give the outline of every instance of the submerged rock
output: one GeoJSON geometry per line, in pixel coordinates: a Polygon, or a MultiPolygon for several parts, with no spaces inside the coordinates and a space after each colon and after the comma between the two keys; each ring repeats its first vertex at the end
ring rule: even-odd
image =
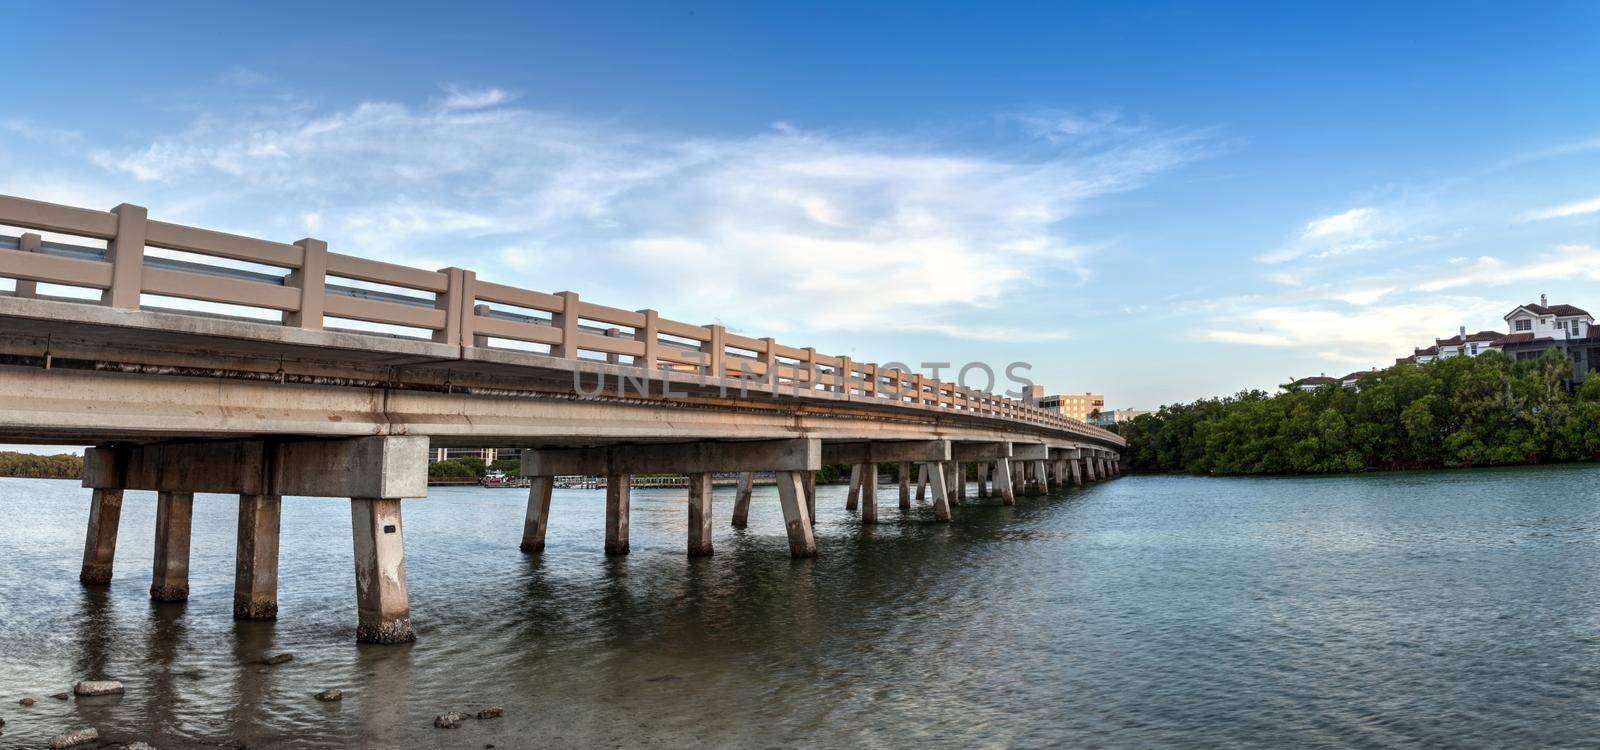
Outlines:
{"type": "Polygon", "coordinates": [[[328,689],[316,694],[316,699],[325,702],[333,702],[342,700],[342,691],[338,689],[328,689]]]}
{"type": "Polygon", "coordinates": [[[478,711],[476,715],[476,719],[482,719],[499,718],[503,716],[503,708],[498,706],[493,706],[478,711]]]}
{"type": "Polygon", "coordinates": [[[120,681],[110,680],[82,680],[75,684],[74,691],[78,696],[94,696],[120,694],[124,693],[124,686],[120,681]]]}
{"type": "Polygon", "coordinates": [[[467,715],[459,712],[451,711],[436,717],[433,725],[437,728],[458,728],[462,720],[469,717],[467,715]]]}
{"type": "Polygon", "coordinates": [[[99,739],[98,731],[93,727],[55,736],[50,741],[49,745],[52,750],[61,750],[79,745],[95,742],[99,739]]]}
{"type": "Polygon", "coordinates": [[[50,696],[51,698],[64,701],[69,699],[69,693],[65,692],[59,692],[50,696]]]}
{"type": "Polygon", "coordinates": [[[19,700],[19,704],[23,706],[32,706],[37,702],[31,697],[25,697],[19,700]]]}
{"type": "Polygon", "coordinates": [[[267,657],[260,662],[268,666],[274,666],[293,661],[294,657],[291,653],[282,653],[267,657]]]}

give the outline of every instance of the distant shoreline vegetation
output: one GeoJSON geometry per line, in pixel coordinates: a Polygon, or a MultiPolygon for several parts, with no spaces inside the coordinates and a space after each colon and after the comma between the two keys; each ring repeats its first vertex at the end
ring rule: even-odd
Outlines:
{"type": "Polygon", "coordinates": [[[1277,395],[1258,390],[1164,407],[1116,426],[1128,443],[1127,460],[1133,470],[1219,475],[1331,473],[1403,469],[1513,465],[1600,460],[1600,378],[1592,371],[1577,389],[1567,387],[1573,362],[1556,349],[1540,357],[1519,361],[1498,352],[1452,357],[1423,364],[1405,363],[1364,375],[1356,386],[1327,385],[1311,390],[1290,389],[1277,395]]]}
{"type": "Polygon", "coordinates": [[[81,456],[73,454],[43,455],[0,451],[0,477],[23,478],[81,479],[83,475],[83,462],[81,456]]]}

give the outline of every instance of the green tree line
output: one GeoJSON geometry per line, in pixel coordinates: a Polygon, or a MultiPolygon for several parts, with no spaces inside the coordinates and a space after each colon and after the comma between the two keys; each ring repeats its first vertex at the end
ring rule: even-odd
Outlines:
{"type": "Polygon", "coordinates": [[[1128,441],[1128,465],[1138,470],[1208,474],[1320,473],[1413,468],[1484,466],[1600,459],[1600,377],[1591,370],[1581,387],[1568,388],[1573,362],[1555,348],[1538,358],[1519,361],[1493,350],[1476,357],[1459,356],[1422,364],[1404,363],[1364,375],[1356,388],[1330,384],[1310,391],[1291,389],[1273,395],[1256,389],[1225,397],[1167,406],[1117,426],[1128,441]]]}
{"type": "Polygon", "coordinates": [[[0,476],[13,477],[80,479],[83,475],[83,464],[81,456],[72,454],[41,455],[11,452],[0,452],[0,476]]]}

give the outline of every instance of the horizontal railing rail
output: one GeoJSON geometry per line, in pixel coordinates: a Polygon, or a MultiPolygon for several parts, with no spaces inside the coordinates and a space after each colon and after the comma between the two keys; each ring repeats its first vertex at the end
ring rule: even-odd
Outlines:
{"type": "MultiPolygon", "coordinates": [[[[345,319],[416,332],[417,337],[468,347],[506,348],[505,342],[546,347],[548,357],[593,359],[645,368],[765,381],[801,392],[825,392],[993,417],[1121,445],[1121,437],[1024,401],[873,364],[731,332],[721,325],[697,325],[666,319],[653,309],[629,310],[583,301],[577,292],[539,292],[478,279],[473,271],[454,267],[432,271],[329,252],[325,242],[309,238],[287,244],[148,219],[143,207],[124,204],[106,212],[0,195],[0,226],[25,230],[15,235],[0,231],[0,276],[16,280],[15,296],[37,296],[40,282],[99,292],[99,304],[126,309],[149,307],[178,313],[169,306],[145,305],[142,295],[196,300],[279,314],[281,325],[316,331],[345,319]],[[104,247],[45,237],[40,232],[104,243],[104,247]],[[151,248],[196,258],[174,258],[145,252],[151,248]]],[[[396,332],[355,331],[390,336],[396,332]]]]}

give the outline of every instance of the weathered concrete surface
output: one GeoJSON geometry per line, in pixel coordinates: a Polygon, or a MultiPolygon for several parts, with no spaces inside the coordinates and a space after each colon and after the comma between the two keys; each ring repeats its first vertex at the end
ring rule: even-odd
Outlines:
{"type": "Polygon", "coordinates": [[[898,466],[898,501],[900,509],[908,509],[912,508],[910,483],[913,463],[908,462],[901,462],[898,466]]]}
{"type": "Polygon", "coordinates": [[[147,490],[162,492],[205,492],[231,494],[401,498],[426,496],[428,438],[416,436],[378,436],[343,439],[300,439],[181,442],[109,448],[86,449],[84,487],[147,490]]]}
{"type": "Polygon", "coordinates": [[[815,470],[821,467],[819,439],[798,439],[737,442],[708,442],[620,445],[591,448],[531,449],[523,450],[521,473],[525,476],[538,476],[642,474],[658,471],[671,471],[689,474],[723,471],[794,471],[815,470]]]}
{"type": "Polygon", "coordinates": [[[847,495],[846,511],[854,511],[858,509],[863,479],[863,465],[859,463],[851,464],[851,470],[847,495]]]}
{"type": "Polygon", "coordinates": [[[158,601],[185,601],[189,592],[188,582],[193,494],[186,492],[160,492],[157,497],[157,510],[154,552],[153,577],[150,593],[151,598],[158,601]]]}
{"type": "Polygon", "coordinates": [[[92,493],[80,579],[85,585],[103,585],[111,582],[123,494],[120,489],[97,489],[92,493]]]}
{"type": "Polygon", "coordinates": [[[816,516],[816,498],[815,473],[811,471],[798,472],[801,476],[807,510],[807,520],[814,528],[816,516]]]}
{"type": "Polygon", "coordinates": [[[713,520],[712,493],[712,475],[708,473],[689,474],[688,531],[687,555],[691,557],[711,556],[713,552],[712,532],[713,520]]]}
{"type": "Polygon", "coordinates": [[[608,555],[625,555],[629,553],[629,523],[631,491],[631,479],[629,475],[614,475],[607,477],[606,490],[606,515],[604,551],[608,555]]]}
{"type": "Polygon", "coordinates": [[[1049,480],[1048,476],[1047,463],[1045,459],[1039,459],[1034,462],[1034,471],[1037,478],[1038,487],[1041,494],[1048,494],[1050,490],[1049,480]]]}
{"type": "Polygon", "coordinates": [[[925,440],[915,441],[828,442],[822,445],[821,464],[849,464],[919,462],[949,460],[951,452],[951,442],[947,440],[925,440]]]}
{"type": "Polygon", "coordinates": [[[384,644],[409,642],[415,640],[411,619],[406,584],[400,499],[356,498],[351,501],[358,613],[357,642],[384,644]]]}
{"type": "Polygon", "coordinates": [[[271,620],[277,617],[277,577],[281,507],[281,498],[274,495],[247,495],[240,494],[237,533],[235,584],[233,612],[235,619],[256,620],[271,620]]]}

